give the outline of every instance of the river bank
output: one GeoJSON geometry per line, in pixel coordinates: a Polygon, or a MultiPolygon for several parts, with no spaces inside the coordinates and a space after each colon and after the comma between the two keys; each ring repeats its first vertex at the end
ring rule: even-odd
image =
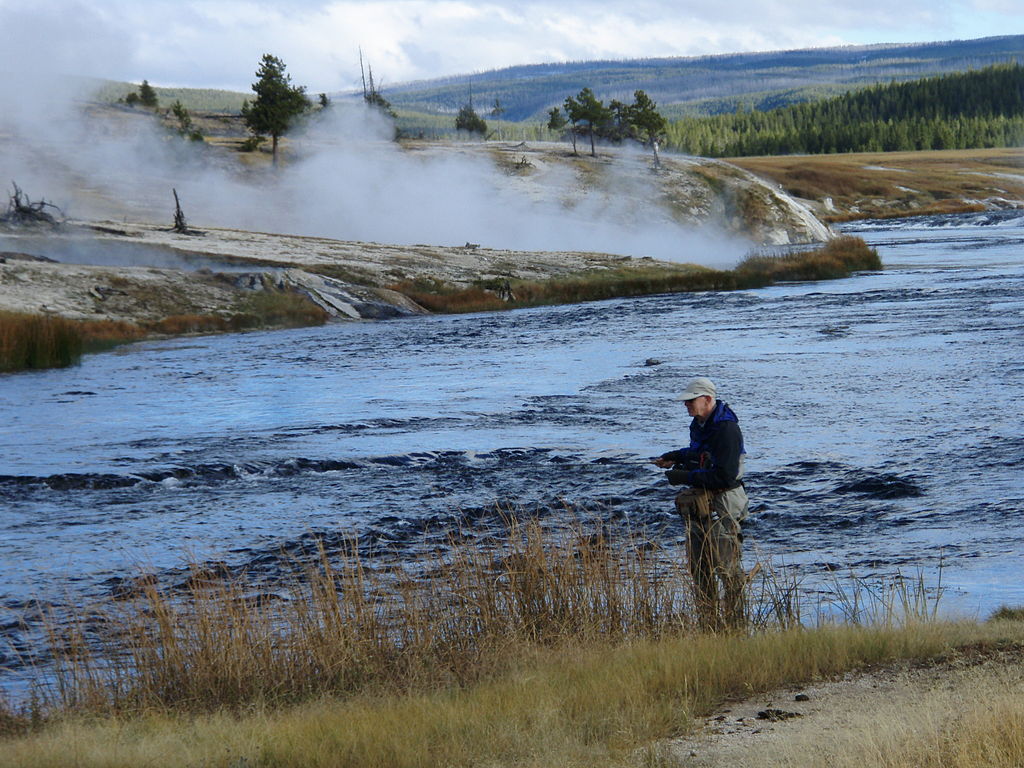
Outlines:
{"type": "MultiPolygon", "coordinates": [[[[81,337],[76,347],[89,350],[125,341],[174,335],[313,325],[332,319],[383,319],[435,312],[489,311],[680,291],[731,290],[763,287],[784,280],[836,279],[858,271],[882,268],[876,253],[857,237],[835,238],[815,248],[788,253],[752,255],[730,270],[596,253],[516,253],[486,249],[468,243],[461,248],[388,246],[225,230],[202,232],[203,240],[153,227],[120,230],[104,229],[117,232],[115,245],[89,242],[89,248],[101,248],[104,260],[175,260],[192,269],[63,263],[29,253],[6,251],[0,259],[0,370],[67,364],[68,355],[39,355],[33,338],[49,338],[37,330],[39,316],[62,320],[61,328],[81,337]]],[[[76,235],[44,238],[7,234],[5,242],[38,251],[55,249],[70,255],[83,246],[76,235]]]]}
{"type": "Polygon", "coordinates": [[[844,768],[862,765],[1014,768],[1024,757],[1021,659],[1024,646],[1024,622],[916,625],[904,628],[834,627],[749,637],[684,636],[622,645],[572,643],[505,658],[500,668],[476,684],[347,698],[327,697],[281,708],[258,706],[201,713],[149,712],[101,716],[73,715],[27,729],[16,717],[0,719],[0,766],[15,768],[62,768],[72,759],[77,767],[132,768],[136,765],[293,768],[431,768],[437,765],[656,767],[844,768]]]}

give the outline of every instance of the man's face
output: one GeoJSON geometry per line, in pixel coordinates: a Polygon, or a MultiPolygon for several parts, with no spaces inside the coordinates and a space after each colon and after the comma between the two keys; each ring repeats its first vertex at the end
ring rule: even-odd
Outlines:
{"type": "Polygon", "coordinates": [[[684,401],[689,415],[698,419],[704,421],[714,408],[714,399],[706,395],[684,401]]]}

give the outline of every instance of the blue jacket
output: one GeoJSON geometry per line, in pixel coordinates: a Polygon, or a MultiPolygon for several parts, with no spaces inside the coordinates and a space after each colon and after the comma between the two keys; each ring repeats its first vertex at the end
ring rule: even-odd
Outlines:
{"type": "Polygon", "coordinates": [[[741,484],[742,468],[741,456],[745,453],[737,416],[725,402],[718,400],[714,409],[702,426],[695,417],[690,425],[690,443],[688,447],[663,454],[661,458],[675,462],[676,466],[665,474],[673,485],[683,484],[714,490],[722,490],[736,487],[741,484]]]}

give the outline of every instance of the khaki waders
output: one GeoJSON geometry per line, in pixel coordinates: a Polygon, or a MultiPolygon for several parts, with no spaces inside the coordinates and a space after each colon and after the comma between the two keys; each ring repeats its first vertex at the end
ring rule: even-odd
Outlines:
{"type": "Polygon", "coordinates": [[[741,629],[745,624],[745,575],[742,568],[741,559],[743,538],[740,523],[747,515],[748,500],[744,488],[739,487],[722,491],[714,491],[698,488],[688,488],[677,495],[675,501],[676,509],[686,525],[688,566],[694,583],[694,595],[699,621],[702,628],[715,631],[727,628],[741,629]]]}

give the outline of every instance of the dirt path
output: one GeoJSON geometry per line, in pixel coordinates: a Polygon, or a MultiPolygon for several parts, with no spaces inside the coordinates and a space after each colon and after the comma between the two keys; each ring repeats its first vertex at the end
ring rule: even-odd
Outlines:
{"type": "Polygon", "coordinates": [[[865,742],[899,739],[902,734],[918,734],[929,725],[942,729],[944,723],[951,723],[966,710],[1007,689],[1024,694],[1024,646],[1010,643],[1002,646],[974,646],[960,649],[944,658],[927,662],[900,662],[845,675],[841,679],[785,689],[724,705],[706,719],[694,737],[669,742],[662,751],[667,764],[708,768],[760,768],[780,766],[833,766],[858,764],[857,755],[865,750],[865,742]]]}

